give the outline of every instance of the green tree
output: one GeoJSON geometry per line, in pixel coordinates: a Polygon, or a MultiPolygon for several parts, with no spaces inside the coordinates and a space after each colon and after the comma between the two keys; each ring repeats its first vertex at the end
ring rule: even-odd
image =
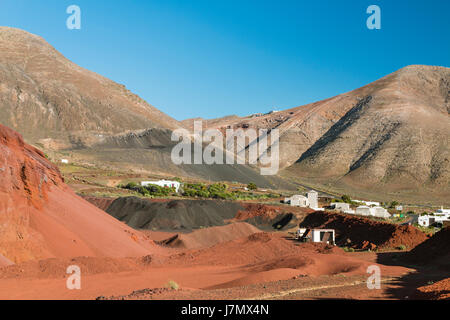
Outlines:
{"type": "Polygon", "coordinates": [[[254,183],[249,183],[247,186],[248,189],[251,190],[257,190],[257,185],[254,183]]]}

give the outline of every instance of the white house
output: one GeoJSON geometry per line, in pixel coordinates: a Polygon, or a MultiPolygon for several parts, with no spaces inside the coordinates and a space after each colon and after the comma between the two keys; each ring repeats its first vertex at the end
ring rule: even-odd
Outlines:
{"type": "Polygon", "coordinates": [[[444,222],[450,221],[450,209],[443,209],[442,206],[440,210],[439,208],[434,214],[430,215],[419,216],[418,221],[419,225],[426,227],[428,227],[435,224],[444,224],[444,222]]]}
{"type": "Polygon", "coordinates": [[[141,186],[157,185],[157,186],[171,188],[171,187],[175,188],[176,192],[180,192],[179,191],[181,184],[181,183],[177,181],[160,180],[158,181],[143,181],[141,182],[141,186]]]}
{"type": "Polygon", "coordinates": [[[318,194],[316,191],[312,190],[307,193],[307,196],[299,195],[293,195],[293,196],[289,198],[285,198],[284,203],[288,203],[292,206],[307,207],[317,210],[319,210],[318,205],[318,194]]]}
{"type": "Polygon", "coordinates": [[[69,164],[69,160],[67,159],[61,159],[61,163],[65,164],[69,164]]]}
{"type": "Polygon", "coordinates": [[[296,236],[298,240],[303,238],[306,242],[325,243],[335,245],[335,230],[333,229],[316,229],[298,228],[296,236]]]}
{"type": "Polygon", "coordinates": [[[349,211],[350,209],[350,204],[346,203],[341,203],[337,202],[339,203],[331,203],[331,206],[336,210],[343,211],[341,212],[349,211]]]}
{"type": "Polygon", "coordinates": [[[291,206],[308,207],[309,207],[309,202],[308,198],[302,195],[293,195],[293,196],[289,198],[285,198],[285,203],[289,203],[291,206]]]}
{"type": "Polygon", "coordinates": [[[355,213],[356,215],[367,216],[371,216],[381,218],[388,218],[391,216],[387,210],[381,207],[377,206],[373,207],[365,206],[359,206],[358,208],[357,206],[355,213]]]}

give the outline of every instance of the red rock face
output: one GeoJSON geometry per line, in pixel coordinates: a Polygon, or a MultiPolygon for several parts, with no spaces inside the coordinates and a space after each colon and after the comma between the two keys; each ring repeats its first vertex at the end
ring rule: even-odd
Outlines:
{"type": "Polygon", "coordinates": [[[27,145],[19,134],[4,126],[0,125],[0,255],[15,263],[31,260],[56,257],[97,256],[109,256],[114,257],[148,255],[153,244],[139,233],[129,228],[102,211],[75,195],[64,183],[58,168],[48,161],[42,152],[31,146],[27,145]]]}
{"type": "Polygon", "coordinates": [[[21,135],[6,127],[0,125],[0,194],[6,193],[9,197],[12,194],[27,199],[31,204],[37,208],[41,207],[47,198],[47,193],[51,185],[63,187],[63,179],[57,167],[48,161],[43,153],[35,148],[24,143],[21,135]]]}

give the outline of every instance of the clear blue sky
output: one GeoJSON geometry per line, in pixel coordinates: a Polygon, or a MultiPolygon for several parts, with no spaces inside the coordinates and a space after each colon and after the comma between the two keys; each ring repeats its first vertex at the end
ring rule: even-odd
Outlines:
{"type": "Polygon", "coordinates": [[[108,0],[0,0],[0,25],[17,27],[42,36],[69,59],[82,66],[123,84],[153,105],[179,120],[198,116],[209,118],[233,114],[243,115],[293,107],[330,97],[362,86],[407,65],[420,64],[450,66],[450,1],[446,0],[368,0],[318,0],[312,1],[288,0],[157,0],[108,0]],[[82,30],[71,30],[66,29],[66,8],[72,4],[80,5],[82,12],[82,30]],[[382,12],[382,30],[368,30],[366,8],[372,4],[380,5],[382,12]]]}

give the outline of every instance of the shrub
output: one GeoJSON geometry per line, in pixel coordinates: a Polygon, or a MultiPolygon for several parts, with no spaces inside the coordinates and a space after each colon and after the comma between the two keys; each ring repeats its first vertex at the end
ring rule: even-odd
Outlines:
{"type": "Polygon", "coordinates": [[[350,196],[346,195],[343,195],[341,198],[343,202],[347,203],[351,203],[352,202],[350,196]]]}
{"type": "Polygon", "coordinates": [[[389,208],[394,208],[400,204],[396,201],[392,201],[389,206],[389,208]]]}
{"type": "Polygon", "coordinates": [[[402,244],[403,245],[398,246],[397,249],[402,251],[406,250],[406,246],[402,244]]]}
{"type": "Polygon", "coordinates": [[[171,280],[166,284],[167,289],[168,288],[174,290],[178,290],[179,288],[179,286],[175,281],[171,280]]]}
{"type": "Polygon", "coordinates": [[[133,182],[130,182],[123,188],[127,189],[134,190],[138,188],[139,187],[140,187],[137,183],[133,182]]]}
{"type": "Polygon", "coordinates": [[[249,183],[247,186],[248,189],[251,190],[257,190],[257,185],[254,183],[249,183]]]}

